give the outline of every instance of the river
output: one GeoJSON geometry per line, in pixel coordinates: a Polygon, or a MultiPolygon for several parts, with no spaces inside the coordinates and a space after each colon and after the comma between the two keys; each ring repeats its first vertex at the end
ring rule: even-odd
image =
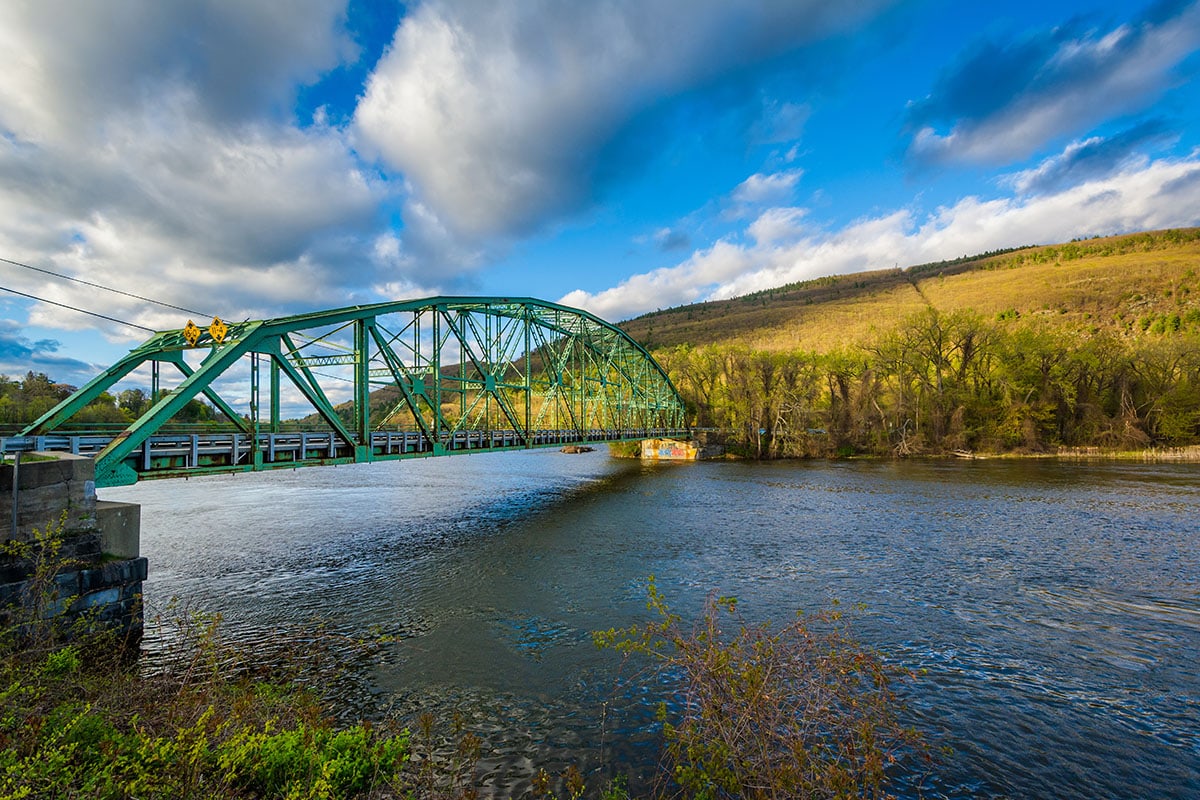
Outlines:
{"type": "MultiPolygon", "coordinates": [[[[533,451],[158,482],[102,491],[102,498],[142,503],[142,552],[150,561],[146,603],[158,609],[172,596],[223,616],[230,635],[252,642],[320,621],[341,632],[378,628],[399,638],[357,680],[377,708],[461,713],[484,740],[482,781],[497,796],[521,794],[534,767],[580,763],[587,772],[628,772],[635,788],[653,771],[654,748],[636,711],[615,712],[630,696],[613,694],[620,661],[592,646],[590,631],[645,620],[645,578],[652,573],[669,602],[685,615],[695,613],[710,590],[738,596],[746,616],[773,620],[837,601],[866,604],[853,623],[857,636],[897,664],[928,671],[905,690],[906,718],[952,752],[922,778],[925,798],[1200,798],[1200,465],[1033,461],[696,463],[654,465],[609,458],[604,451],[578,455],[533,451]]],[[[905,780],[897,790],[915,796],[914,783],[905,780]]]]}

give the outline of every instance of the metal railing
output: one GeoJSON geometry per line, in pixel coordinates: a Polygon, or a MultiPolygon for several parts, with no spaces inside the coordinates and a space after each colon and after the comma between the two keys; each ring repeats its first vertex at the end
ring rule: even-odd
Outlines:
{"type": "MultiPolygon", "coordinates": [[[[596,428],[582,431],[571,429],[537,430],[527,437],[517,430],[457,431],[436,440],[419,431],[372,431],[368,443],[349,443],[335,431],[244,434],[239,432],[165,433],[147,437],[123,462],[142,478],[166,478],[202,474],[239,472],[493,451],[688,436],[686,429],[654,428],[609,430],[596,428]]],[[[29,451],[62,452],[89,457],[97,456],[118,437],[105,433],[81,434],[54,434],[0,439],[0,451],[5,451],[11,442],[29,451]]]]}

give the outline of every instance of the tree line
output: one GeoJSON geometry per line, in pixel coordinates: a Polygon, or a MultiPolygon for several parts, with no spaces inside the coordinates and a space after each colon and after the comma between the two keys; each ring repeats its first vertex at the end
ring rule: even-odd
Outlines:
{"type": "Polygon", "coordinates": [[[1191,327],[1138,337],[1068,330],[1002,313],[992,320],[970,311],[940,312],[929,308],[865,342],[823,353],[758,351],[735,345],[681,346],[654,353],[688,403],[695,427],[725,430],[732,450],[760,458],[865,454],[913,455],[964,450],[996,452],[1044,452],[1062,446],[1096,446],[1129,449],[1200,444],[1200,333],[1191,327]]]}
{"type": "MultiPolygon", "coordinates": [[[[76,387],[69,384],[56,382],[44,373],[30,371],[20,380],[0,374],[0,426],[7,430],[13,430],[37,419],[75,391],[76,387]]],[[[71,418],[71,424],[127,424],[137,419],[152,404],[149,396],[143,389],[126,389],[115,395],[105,392],[71,418]]],[[[174,417],[174,421],[186,423],[208,422],[222,417],[214,408],[198,400],[192,400],[174,417]]]]}

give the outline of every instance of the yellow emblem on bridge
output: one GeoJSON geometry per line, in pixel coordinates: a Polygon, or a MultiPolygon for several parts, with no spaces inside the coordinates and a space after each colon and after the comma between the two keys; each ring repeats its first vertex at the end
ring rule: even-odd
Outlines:
{"type": "Polygon", "coordinates": [[[201,329],[195,325],[193,321],[189,319],[185,327],[182,332],[184,338],[190,347],[195,347],[201,334],[201,329]]]}
{"type": "Polygon", "coordinates": [[[218,317],[214,317],[212,324],[208,327],[208,331],[212,339],[215,343],[223,343],[228,332],[228,326],[218,317]]]}

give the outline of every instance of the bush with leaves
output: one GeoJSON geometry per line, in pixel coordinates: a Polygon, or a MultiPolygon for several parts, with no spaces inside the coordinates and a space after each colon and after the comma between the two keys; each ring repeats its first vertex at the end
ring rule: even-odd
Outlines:
{"type": "Polygon", "coordinates": [[[925,753],[919,734],[897,721],[899,702],[890,684],[896,672],[851,636],[846,619],[837,607],[817,614],[799,615],[781,627],[749,623],[739,615],[735,598],[709,596],[700,619],[691,627],[671,611],[651,577],[647,607],[656,615],[648,624],[594,633],[595,642],[601,647],[651,658],[654,668],[677,681],[678,697],[658,706],[665,739],[663,776],[657,794],[699,798],[841,798],[886,797],[887,770],[903,753],[925,753]]]}

